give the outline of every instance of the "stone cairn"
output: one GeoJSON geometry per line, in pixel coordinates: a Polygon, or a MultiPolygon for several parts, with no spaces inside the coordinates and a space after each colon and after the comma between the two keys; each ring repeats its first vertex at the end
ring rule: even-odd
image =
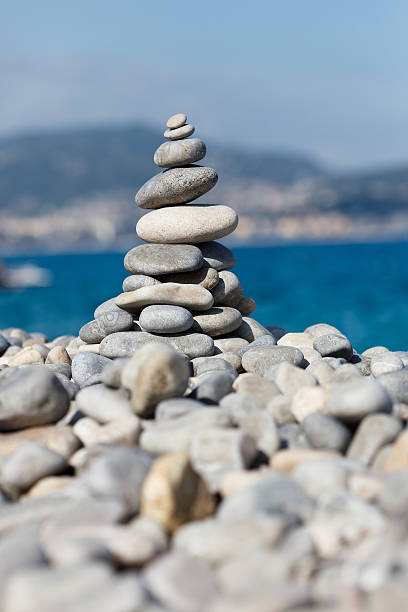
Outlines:
{"type": "Polygon", "coordinates": [[[213,169],[193,164],[205,156],[205,144],[195,137],[183,114],[170,118],[165,135],[169,140],[154,153],[157,165],[168,169],[149,180],[136,194],[137,205],[150,210],[137,224],[137,234],[148,243],[134,248],[125,257],[125,268],[132,274],[124,280],[123,293],[96,308],[95,319],[81,328],[80,337],[62,336],[49,341],[45,335],[11,327],[0,331],[0,610],[6,612],[131,612],[265,612],[291,610],[347,610],[360,611],[405,610],[408,597],[408,351],[394,351],[378,345],[358,354],[346,336],[329,324],[317,323],[296,334],[261,325],[249,316],[255,303],[242,295],[241,284],[230,270],[236,262],[231,251],[216,241],[236,229],[237,217],[231,207],[187,204],[214,187],[218,176],[213,169]]]}

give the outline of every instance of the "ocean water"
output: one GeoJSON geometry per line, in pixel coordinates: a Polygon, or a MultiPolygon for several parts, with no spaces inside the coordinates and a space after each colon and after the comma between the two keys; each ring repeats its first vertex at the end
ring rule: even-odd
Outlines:
{"type": "MultiPolygon", "coordinates": [[[[244,294],[257,300],[257,309],[253,316],[264,325],[279,325],[289,331],[301,331],[310,324],[321,322],[333,324],[349,337],[353,345],[360,351],[375,345],[384,345],[393,350],[408,350],[408,243],[379,243],[351,245],[307,245],[264,247],[242,247],[234,249],[238,263],[235,269],[244,287],[244,294]]],[[[21,327],[30,331],[43,331],[51,338],[64,333],[77,334],[80,327],[92,318],[94,308],[103,301],[121,292],[121,284],[126,272],[123,267],[123,253],[95,253],[4,258],[9,266],[29,261],[51,270],[53,281],[50,287],[19,290],[0,290],[0,329],[11,326],[21,327]]]]}

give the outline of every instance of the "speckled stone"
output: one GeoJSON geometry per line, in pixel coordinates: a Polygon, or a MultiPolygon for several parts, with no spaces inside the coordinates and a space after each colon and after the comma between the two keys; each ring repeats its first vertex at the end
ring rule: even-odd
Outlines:
{"type": "Polygon", "coordinates": [[[150,179],[140,188],[135,197],[136,204],[141,208],[148,209],[155,209],[175,204],[180,204],[189,202],[205,194],[217,183],[218,175],[214,169],[208,167],[194,166],[169,169],[154,176],[150,179]]]}
{"type": "Polygon", "coordinates": [[[190,139],[186,139],[166,142],[159,146],[154,155],[154,162],[158,167],[171,168],[192,164],[204,158],[206,153],[206,147],[203,141],[198,138],[192,138],[190,139]]]}
{"type": "Polygon", "coordinates": [[[124,265],[127,271],[133,274],[138,274],[157,275],[192,271],[200,268],[203,263],[203,258],[200,249],[192,245],[186,244],[144,244],[133,248],[126,255],[124,259],[124,265]]]}
{"type": "Polygon", "coordinates": [[[339,334],[326,334],[316,337],[313,343],[313,348],[324,357],[338,357],[348,359],[352,358],[353,352],[350,341],[346,337],[339,334]]]}
{"type": "Polygon", "coordinates": [[[142,287],[160,284],[161,281],[152,277],[146,275],[140,274],[135,274],[137,275],[132,275],[125,278],[122,285],[123,292],[133,291],[142,287]]]}
{"type": "Polygon", "coordinates": [[[233,331],[239,327],[242,321],[242,317],[238,310],[228,307],[214,307],[198,315],[194,316],[193,330],[199,332],[207,334],[214,337],[229,333],[233,331]]]}
{"type": "MultiPolygon", "coordinates": [[[[140,314],[138,323],[143,331],[155,333],[177,333],[186,331],[192,327],[194,321],[191,312],[182,307],[166,305],[153,305],[145,307],[140,314]]],[[[196,331],[202,331],[197,329],[196,331]]]]}
{"type": "Polygon", "coordinates": [[[136,228],[136,232],[139,237],[147,242],[157,243],[182,244],[199,243],[214,240],[228,235],[236,229],[238,222],[238,215],[231,207],[223,205],[208,205],[202,206],[195,205],[191,206],[176,206],[152,211],[139,219],[136,228]]]}
{"type": "Polygon", "coordinates": [[[85,342],[89,344],[99,343],[105,337],[111,333],[130,330],[133,325],[133,316],[123,310],[118,310],[105,313],[94,320],[84,325],[79,332],[79,337],[85,342]]]}
{"type": "Polygon", "coordinates": [[[168,129],[163,133],[164,137],[172,141],[181,139],[186,138],[190,136],[194,133],[195,129],[194,125],[190,124],[186,124],[178,128],[168,129]]]}
{"type": "Polygon", "coordinates": [[[169,118],[166,123],[166,127],[170,129],[176,129],[181,127],[186,123],[187,119],[187,118],[186,114],[182,113],[176,113],[169,118]]]}
{"type": "Polygon", "coordinates": [[[203,255],[204,259],[210,266],[218,271],[227,270],[233,268],[236,264],[236,259],[233,252],[222,244],[214,241],[199,243],[199,247],[203,255]]]}
{"type": "Polygon", "coordinates": [[[236,330],[235,334],[240,337],[243,338],[249,342],[252,342],[265,335],[272,336],[271,332],[259,323],[254,319],[250,317],[243,317],[240,327],[236,330]]]}
{"type": "Polygon", "coordinates": [[[101,316],[107,313],[116,312],[120,312],[121,310],[116,304],[115,299],[116,301],[116,297],[114,297],[107,300],[101,304],[95,309],[94,314],[94,318],[96,319],[101,316]]]}
{"type": "Polygon", "coordinates": [[[298,366],[303,362],[303,354],[297,349],[293,347],[285,347],[271,346],[266,348],[261,347],[246,351],[242,357],[242,366],[246,371],[258,374],[262,376],[266,373],[269,367],[286,361],[298,366]]]}
{"type": "Polygon", "coordinates": [[[186,272],[174,274],[168,274],[159,278],[163,282],[172,282],[184,284],[198,284],[210,290],[216,286],[219,280],[219,273],[213,268],[209,267],[205,261],[204,264],[200,269],[190,272],[186,272]]]}
{"type": "Polygon", "coordinates": [[[177,351],[186,355],[191,359],[198,357],[213,355],[214,349],[214,342],[212,338],[204,334],[183,332],[179,334],[162,336],[156,335],[146,332],[119,332],[108,336],[100,343],[100,354],[106,357],[114,358],[121,357],[130,357],[142,346],[147,343],[156,342],[169,344],[174,347],[177,351]]]}
{"type": "Polygon", "coordinates": [[[242,297],[243,290],[240,281],[234,273],[229,271],[221,271],[219,274],[219,281],[212,291],[215,305],[221,305],[236,306],[242,297]]]}
{"type": "Polygon", "coordinates": [[[136,312],[150,305],[163,304],[181,306],[193,310],[206,310],[213,305],[213,295],[206,289],[198,285],[171,283],[163,283],[159,285],[144,287],[134,291],[122,293],[115,299],[118,306],[131,312],[136,312]]]}
{"type": "Polygon", "coordinates": [[[243,349],[248,345],[248,341],[244,339],[239,337],[235,337],[232,333],[230,337],[219,337],[214,340],[214,345],[216,349],[216,353],[235,352],[237,353],[243,349]]]}

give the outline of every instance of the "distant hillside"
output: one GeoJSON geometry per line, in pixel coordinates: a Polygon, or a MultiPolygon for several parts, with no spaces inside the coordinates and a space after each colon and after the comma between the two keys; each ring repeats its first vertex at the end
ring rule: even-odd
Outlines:
{"type": "MultiPolygon", "coordinates": [[[[153,152],[165,138],[155,129],[141,125],[80,129],[23,135],[0,139],[0,242],[3,251],[120,247],[135,242],[134,223],[143,212],[135,206],[133,199],[138,187],[159,170],[153,163],[153,152]]],[[[408,165],[395,168],[377,169],[367,173],[336,175],[304,155],[275,152],[264,153],[224,147],[207,141],[207,156],[202,162],[217,169],[219,180],[217,186],[199,201],[209,203],[230,203],[240,214],[240,224],[231,239],[242,243],[267,243],[290,240],[329,240],[385,238],[408,238],[408,165]]]]}

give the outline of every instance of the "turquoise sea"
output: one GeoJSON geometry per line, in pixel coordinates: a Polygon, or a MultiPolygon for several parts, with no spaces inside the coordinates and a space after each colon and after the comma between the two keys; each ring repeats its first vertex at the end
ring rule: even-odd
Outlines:
{"type": "MultiPolygon", "coordinates": [[[[290,331],[301,331],[310,324],[321,322],[333,324],[345,333],[359,351],[374,345],[384,345],[393,350],[408,349],[408,242],[402,243],[389,243],[345,245],[308,245],[234,248],[238,263],[235,269],[244,287],[244,294],[255,299],[258,306],[254,314],[255,318],[265,325],[278,325],[290,331]]],[[[121,284],[126,272],[123,267],[123,253],[94,253],[14,257],[4,258],[5,263],[10,266],[29,261],[48,269],[52,274],[52,283],[49,287],[18,290],[0,290],[0,328],[16,326],[32,331],[45,331],[50,338],[67,333],[77,334],[80,327],[92,317],[94,308],[103,301],[121,292],[121,284]]]]}

